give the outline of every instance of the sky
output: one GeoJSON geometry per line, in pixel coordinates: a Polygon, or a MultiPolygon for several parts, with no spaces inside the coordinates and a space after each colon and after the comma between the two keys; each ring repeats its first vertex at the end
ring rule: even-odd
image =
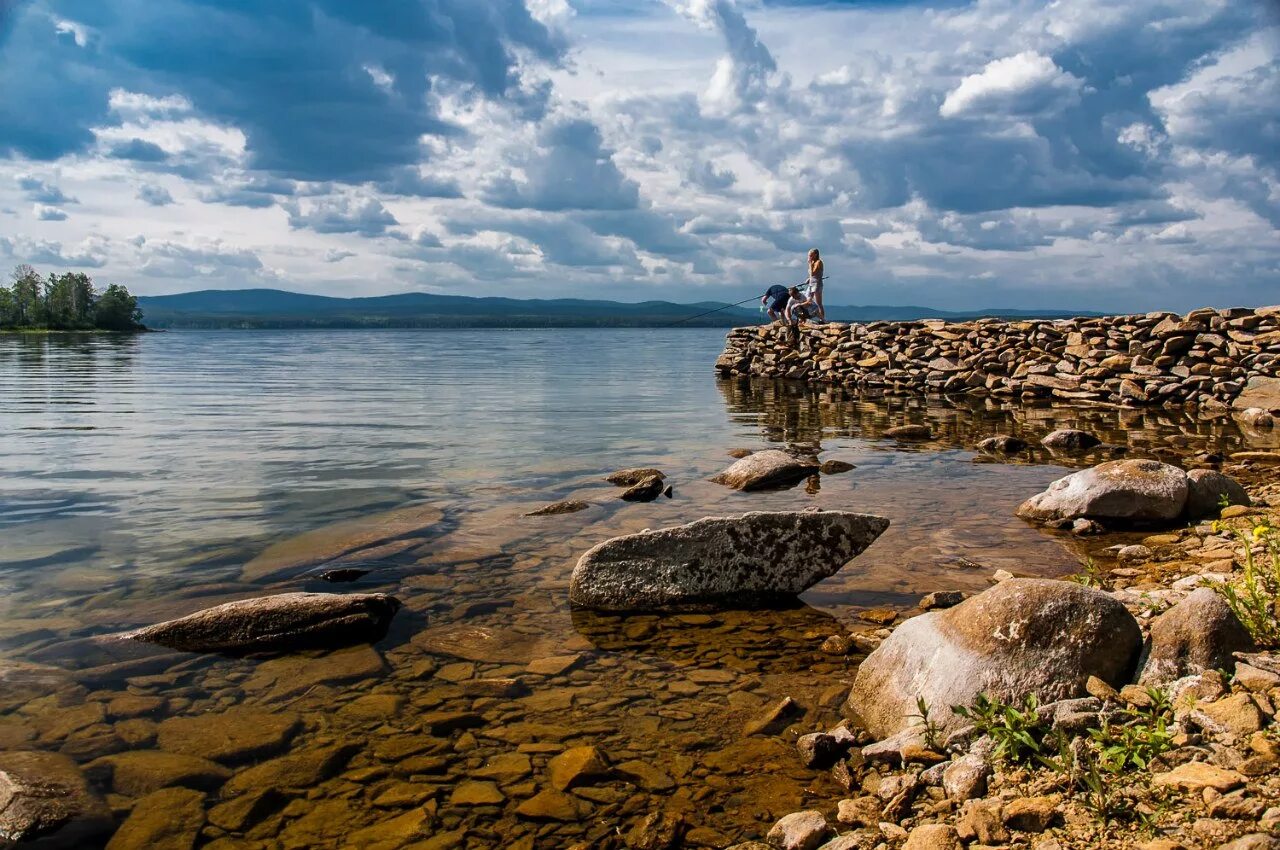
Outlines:
{"type": "Polygon", "coordinates": [[[827,303],[1140,311],[1280,303],[1280,3],[1275,0],[976,0],[972,2],[763,2],[756,0],[168,0],[0,0],[0,266],[28,262],[43,272],[76,270],[144,294],[258,286],[343,296],[415,291],[474,295],[735,301],[805,277],[804,253],[817,246],[827,266],[827,303]]]}

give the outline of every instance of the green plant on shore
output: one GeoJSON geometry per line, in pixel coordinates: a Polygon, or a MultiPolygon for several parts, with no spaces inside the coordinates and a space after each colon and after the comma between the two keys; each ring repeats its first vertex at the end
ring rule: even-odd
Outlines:
{"type": "Polygon", "coordinates": [[[930,718],[930,708],[922,696],[916,696],[917,713],[908,717],[917,721],[916,726],[920,731],[926,746],[930,749],[941,752],[943,748],[940,738],[941,730],[940,724],[930,718]]]}
{"type": "Polygon", "coordinates": [[[1242,576],[1234,581],[1217,583],[1212,586],[1222,597],[1261,648],[1280,648],[1280,621],[1276,618],[1280,611],[1280,533],[1264,519],[1251,528],[1225,527],[1220,521],[1214,524],[1215,531],[1228,530],[1238,539],[1243,549],[1244,567],[1242,576]],[[1263,550],[1260,558],[1254,551],[1258,545],[1263,550]]]}
{"type": "Polygon", "coordinates": [[[1086,587],[1095,588],[1099,588],[1103,587],[1104,581],[1104,576],[1100,567],[1094,562],[1092,558],[1086,558],[1083,564],[1083,568],[1080,572],[1068,577],[1068,580],[1072,581],[1086,587]]]}
{"type": "Polygon", "coordinates": [[[1172,748],[1173,734],[1168,727],[1173,718],[1168,699],[1162,692],[1152,690],[1153,706],[1141,709],[1131,708],[1125,710],[1128,719],[1117,724],[1104,721],[1101,729],[1090,729],[1088,734],[1098,749],[1098,760],[1103,769],[1115,775],[1134,768],[1146,770],[1153,759],[1172,748]]]}
{"type": "Polygon", "coordinates": [[[957,706],[952,709],[957,715],[972,723],[979,732],[990,737],[995,745],[993,756],[1015,763],[1022,763],[1044,754],[1042,743],[1050,727],[1050,721],[1040,715],[1038,698],[1033,694],[1028,694],[1018,706],[991,699],[987,694],[979,694],[971,707],[957,706]]]}

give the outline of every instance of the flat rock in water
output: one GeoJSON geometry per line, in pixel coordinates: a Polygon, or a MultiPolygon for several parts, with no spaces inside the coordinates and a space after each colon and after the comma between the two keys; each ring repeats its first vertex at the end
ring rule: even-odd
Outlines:
{"type": "Polygon", "coordinates": [[[1124,523],[1166,523],[1179,519],[1186,507],[1189,489],[1187,474],[1177,467],[1147,459],[1131,459],[1106,462],[1066,476],[1054,482],[1043,492],[1024,502],[1016,511],[1019,516],[1040,521],[1083,518],[1124,523]]]}
{"type": "Polygon", "coordinates": [[[31,751],[0,752],[0,843],[7,847],[9,841],[49,848],[77,848],[91,846],[94,838],[110,831],[112,827],[111,813],[105,802],[90,789],[84,776],[70,758],[59,754],[31,751]]]}
{"type": "Polygon", "coordinates": [[[662,471],[655,468],[630,468],[615,472],[606,477],[606,481],[617,486],[629,487],[639,484],[649,478],[653,477],[664,479],[665,475],[662,471]]]}
{"type": "Polygon", "coordinates": [[[242,578],[252,581],[283,571],[318,565],[335,559],[437,525],[444,517],[440,508],[432,505],[416,505],[356,519],[343,521],[306,532],[272,545],[242,568],[242,578]]]}
{"type": "Polygon", "coordinates": [[[156,644],[181,651],[237,653],[335,647],[379,640],[385,635],[391,620],[400,607],[398,600],[386,594],[337,594],[296,592],[226,603],[181,618],[123,634],[121,638],[156,644]]]}
{"type": "Polygon", "coordinates": [[[582,556],[571,577],[570,600],[573,605],[600,610],[682,610],[751,605],[796,595],[821,580],[834,574],[871,544],[890,525],[886,518],[856,513],[803,511],[799,512],[755,512],[736,517],[705,518],[686,525],[618,537],[597,545],[582,556]]]}
{"type": "Polygon", "coordinates": [[[900,440],[930,440],[933,436],[931,428],[927,425],[919,424],[908,424],[888,428],[883,432],[883,436],[900,440]]]}
{"type": "Polygon", "coordinates": [[[860,665],[846,706],[878,740],[916,727],[917,699],[922,697],[946,735],[968,723],[951,712],[954,706],[970,706],[980,692],[1008,702],[1035,693],[1042,703],[1083,696],[1090,675],[1117,687],[1129,681],[1143,643],[1138,623],[1122,604],[1106,593],[1071,582],[1042,579],[1011,578],[953,607],[906,620],[860,665]]]}
{"type": "Polygon", "coordinates": [[[560,515],[574,513],[587,509],[589,506],[588,502],[577,500],[565,500],[552,503],[525,514],[530,517],[560,515]]]}
{"type": "Polygon", "coordinates": [[[819,471],[820,465],[810,460],[800,460],[780,450],[767,450],[754,453],[737,461],[721,473],[710,480],[743,491],[790,486],[819,471]]]}
{"type": "Polygon", "coordinates": [[[820,471],[823,475],[829,475],[838,474],[850,471],[854,469],[855,465],[846,461],[833,459],[825,461],[821,464],[820,471]]]}

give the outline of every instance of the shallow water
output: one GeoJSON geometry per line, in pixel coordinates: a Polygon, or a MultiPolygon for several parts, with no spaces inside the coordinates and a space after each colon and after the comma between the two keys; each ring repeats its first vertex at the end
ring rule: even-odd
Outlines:
{"type": "Polygon", "coordinates": [[[288,733],[248,754],[214,754],[240,776],[208,796],[198,845],[231,836],[247,847],[401,847],[435,835],[433,847],[622,846],[620,835],[653,811],[683,814],[691,847],[753,836],[813,794],[833,799],[832,781],[798,768],[786,734],[744,736],[743,725],[784,695],[801,704],[796,730],[834,722],[854,664],[817,653],[823,637],[859,624],[856,612],[874,605],[909,606],[931,589],[981,589],[994,569],[1055,576],[1077,570],[1086,544],[1033,529],[1011,516],[1017,503],[1083,460],[1034,453],[1009,463],[977,462],[970,446],[994,432],[1039,436],[1055,427],[1084,426],[1134,453],[1168,457],[1235,449],[1249,440],[1228,423],[1199,422],[1177,411],[1028,408],[936,399],[858,400],[836,390],[715,378],[710,366],[723,343],[716,330],[179,332],[130,338],[0,337],[0,658],[56,667],[12,673],[0,704],[0,747],[59,749],[85,765],[121,817],[142,793],[173,782],[162,771],[141,784],[121,780],[120,755],[172,748],[174,719],[249,708],[296,720],[288,733]],[[581,551],[615,534],[718,514],[811,506],[880,513],[894,524],[868,551],[789,610],[623,619],[569,611],[565,598],[569,572],[581,551]],[[386,591],[405,602],[390,635],[373,649],[270,660],[181,657],[111,675],[98,648],[80,639],[153,622],[228,600],[291,589],[386,591]],[[705,480],[730,462],[726,450],[772,445],[848,461],[857,468],[779,492],[741,495],[705,480]],[[342,548],[299,535],[325,527],[337,539],[414,505],[391,544],[342,557],[372,571],[354,584],[328,585],[301,575],[342,548]],[[264,780],[247,767],[279,753],[312,754],[341,742],[346,748],[325,769],[271,780],[286,791],[239,820],[217,807],[264,780]],[[548,760],[565,747],[597,745],[616,769],[562,796],[533,797],[548,787],[548,760]],[[664,469],[676,498],[629,505],[601,478],[611,470],[639,464],[664,469]],[[928,421],[936,440],[905,446],[878,437],[885,427],[928,421]],[[534,519],[523,513],[569,496],[592,503],[581,513],[534,519]],[[519,690],[492,694],[474,680],[515,677],[519,690]]]}

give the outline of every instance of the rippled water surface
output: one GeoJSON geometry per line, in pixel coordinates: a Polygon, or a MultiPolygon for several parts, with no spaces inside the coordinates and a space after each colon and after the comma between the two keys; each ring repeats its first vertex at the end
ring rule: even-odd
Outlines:
{"type": "Polygon", "coordinates": [[[861,624],[856,613],[873,605],[906,608],[931,589],[981,589],[995,568],[1053,576],[1077,570],[1082,548],[1016,521],[1014,506],[1077,463],[1034,453],[1011,463],[976,463],[972,445],[995,432],[1037,437],[1057,426],[1084,425],[1137,454],[1177,455],[1234,448],[1243,438],[1228,425],[1198,422],[1179,412],[999,408],[984,401],[853,399],[836,390],[716,379],[711,369],[724,332],[697,330],[454,331],[176,332],[131,338],[0,336],[0,662],[9,686],[0,697],[0,748],[60,750],[83,766],[120,820],[163,804],[147,794],[172,785],[195,786],[204,800],[165,817],[187,823],[198,847],[281,847],[622,847],[649,814],[681,822],[686,846],[717,846],[754,835],[813,795],[834,799],[832,781],[798,768],[790,747],[795,733],[834,721],[857,662],[820,655],[822,638],[861,624]],[[872,548],[786,611],[618,618],[569,611],[565,598],[569,573],[580,552],[617,533],[756,509],[812,506],[880,513],[894,524],[872,548]],[[92,638],[234,599],[293,589],[389,591],[405,604],[388,637],[374,648],[268,659],[179,656],[143,667],[117,667],[92,638]],[[706,481],[731,461],[726,451],[770,445],[852,462],[857,468],[779,492],[741,495],[706,481]],[[676,496],[647,504],[625,504],[601,477],[617,468],[662,467],[676,496]],[[233,752],[199,744],[201,728],[181,724],[227,714],[243,726],[280,727],[256,746],[233,752]],[[558,789],[547,762],[568,748],[598,746],[610,771],[558,789]],[[801,704],[795,728],[748,736],[743,727],[784,695],[801,704]],[[371,571],[352,585],[326,585],[302,574],[336,556],[371,571]],[[395,539],[355,554],[340,545],[393,511],[395,539]],[[148,754],[175,750],[214,762],[214,778],[167,770],[148,754]],[[929,422],[936,439],[906,446],[879,437],[886,426],[929,422]],[[532,519],[525,512],[570,496],[592,504],[581,513],[532,519]],[[479,682],[514,678],[506,691],[479,682]]]}

